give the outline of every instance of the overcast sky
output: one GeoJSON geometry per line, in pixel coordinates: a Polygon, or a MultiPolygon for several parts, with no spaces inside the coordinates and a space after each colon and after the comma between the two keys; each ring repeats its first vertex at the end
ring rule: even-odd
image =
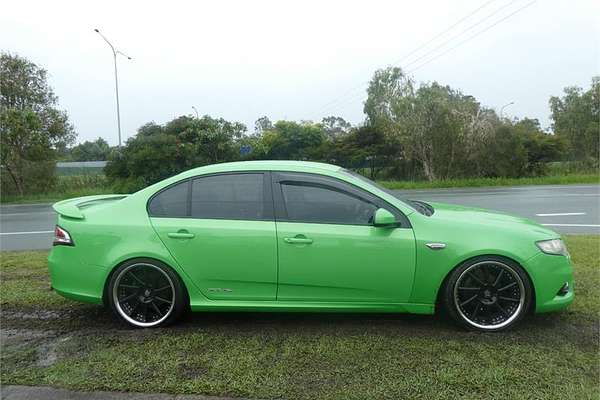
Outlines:
{"type": "Polygon", "coordinates": [[[134,135],[138,127],[151,120],[161,124],[179,115],[193,114],[192,105],[202,114],[243,122],[253,132],[255,119],[265,115],[271,119],[318,120],[327,115],[338,115],[355,124],[363,121],[362,105],[368,80],[376,69],[399,64],[418,81],[437,81],[475,96],[483,105],[499,109],[506,103],[515,102],[504,110],[508,116],[539,118],[544,128],[550,126],[548,97],[560,94],[564,86],[578,85],[588,88],[593,75],[600,75],[600,1],[538,0],[520,11],[531,0],[391,1],[163,1],[72,1],[5,1],[0,8],[0,50],[17,53],[46,68],[62,109],[67,109],[81,141],[102,137],[115,145],[117,141],[113,64],[111,49],[92,29],[99,28],[117,48],[134,58],[131,62],[124,58],[118,59],[122,129],[124,138],[134,135]],[[451,26],[480,7],[478,11],[448,31],[451,26]],[[510,18],[491,26],[516,11],[510,18]]]}

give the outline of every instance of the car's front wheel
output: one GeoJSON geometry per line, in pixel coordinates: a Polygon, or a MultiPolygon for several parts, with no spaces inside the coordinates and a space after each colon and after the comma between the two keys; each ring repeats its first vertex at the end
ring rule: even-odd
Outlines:
{"type": "Polygon", "coordinates": [[[108,287],[108,302],[113,311],[121,320],[134,327],[146,328],[163,326],[175,321],[186,310],[186,297],[184,288],[177,274],[165,265],[155,260],[145,259],[136,259],[127,262],[118,267],[111,277],[108,287]]]}
{"type": "Polygon", "coordinates": [[[520,266],[511,260],[500,257],[487,256],[475,258],[464,263],[454,270],[447,279],[443,292],[442,300],[448,314],[458,323],[468,329],[482,331],[499,331],[511,327],[526,315],[532,302],[532,290],[530,281],[527,275],[520,266]]]}

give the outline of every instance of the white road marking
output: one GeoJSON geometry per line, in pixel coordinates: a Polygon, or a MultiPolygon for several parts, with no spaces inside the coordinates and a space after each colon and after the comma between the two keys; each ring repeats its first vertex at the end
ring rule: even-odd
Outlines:
{"type": "Polygon", "coordinates": [[[600,224],[543,224],[541,225],[548,226],[559,226],[566,227],[596,227],[600,228],[600,224]]]}
{"type": "Polygon", "coordinates": [[[53,231],[39,231],[21,232],[0,232],[0,235],[22,235],[39,234],[43,234],[52,233],[55,231],[51,230],[53,231]]]}
{"type": "Polygon", "coordinates": [[[0,217],[11,216],[27,215],[42,214],[55,214],[55,212],[54,211],[51,211],[47,212],[41,212],[23,213],[1,213],[0,211],[0,217]]]}
{"type": "Polygon", "coordinates": [[[586,213],[584,212],[572,212],[568,213],[539,213],[535,215],[537,216],[544,217],[563,216],[573,216],[586,215],[586,213]]]}

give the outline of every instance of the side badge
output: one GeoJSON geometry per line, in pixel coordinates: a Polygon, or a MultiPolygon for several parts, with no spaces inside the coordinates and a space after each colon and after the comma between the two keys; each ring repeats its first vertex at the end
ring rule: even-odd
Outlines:
{"type": "Polygon", "coordinates": [[[447,247],[445,243],[427,243],[426,246],[433,250],[441,250],[447,247]]]}

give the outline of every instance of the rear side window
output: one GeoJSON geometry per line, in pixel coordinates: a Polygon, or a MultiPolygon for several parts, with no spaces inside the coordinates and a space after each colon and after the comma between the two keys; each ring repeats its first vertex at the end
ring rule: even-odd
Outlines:
{"type": "Polygon", "coordinates": [[[299,222],[363,225],[368,225],[372,223],[377,206],[371,203],[347,193],[324,186],[315,185],[282,183],[281,187],[288,221],[299,222]]]}
{"type": "Polygon", "coordinates": [[[263,174],[249,173],[242,174],[228,174],[202,177],[193,180],[191,200],[191,218],[212,219],[261,220],[265,218],[264,185],[263,174]]]}
{"type": "Polygon", "coordinates": [[[149,204],[148,209],[150,215],[160,217],[185,217],[188,215],[187,208],[188,200],[189,180],[172,186],[160,192],[152,198],[149,204]]]}

